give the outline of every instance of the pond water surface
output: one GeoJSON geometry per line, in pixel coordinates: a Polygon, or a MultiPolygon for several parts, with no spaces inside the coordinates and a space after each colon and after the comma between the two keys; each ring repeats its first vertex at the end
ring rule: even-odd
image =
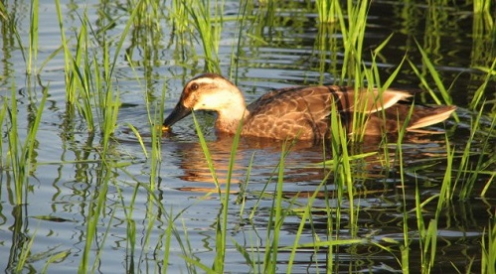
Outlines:
{"type": "MultiPolygon", "coordinates": [[[[134,25],[121,53],[112,78],[122,103],[111,154],[123,165],[104,177],[101,173],[100,133],[89,132],[84,117],[67,103],[64,64],[55,2],[45,1],[40,4],[38,68],[50,57],[39,73],[39,83],[33,91],[27,89],[33,78],[26,76],[26,62],[11,31],[2,26],[0,95],[3,101],[16,89],[20,139],[24,139],[33,118],[33,110],[41,99],[41,84],[48,88],[48,97],[36,139],[35,158],[24,205],[16,206],[13,191],[14,177],[7,167],[0,167],[0,267],[10,274],[21,259],[21,252],[31,240],[30,254],[22,272],[42,272],[46,264],[50,273],[70,273],[79,270],[86,241],[90,213],[96,210],[91,203],[103,180],[109,181],[104,208],[98,219],[98,228],[90,268],[96,272],[109,273],[169,271],[173,273],[189,272],[183,253],[209,266],[215,256],[216,224],[222,209],[220,199],[191,118],[184,119],[174,127],[174,135],[162,138],[161,161],[156,165],[145,155],[138,140],[127,124],[133,124],[146,137],[149,130],[146,106],[163,107],[167,115],[176,103],[186,80],[204,71],[205,64],[200,43],[196,39],[185,45],[174,33],[169,14],[171,3],[160,3],[164,16],[153,36],[134,25]],[[169,213],[178,218],[174,221],[184,242],[171,241],[171,260],[164,266],[164,233],[170,220],[169,213]],[[129,215],[135,226],[135,250],[129,247],[129,215]],[[161,212],[152,204],[158,203],[171,212],[161,212]],[[101,251],[99,262],[92,264],[97,250],[101,251]],[[158,177],[151,175],[154,168],[159,168],[158,177]],[[152,181],[157,183],[153,190],[147,190],[152,181]],[[157,200],[151,202],[150,191],[157,200]]],[[[490,67],[496,58],[494,28],[483,31],[474,27],[477,18],[469,1],[451,1],[449,6],[437,9],[424,5],[424,1],[374,1],[369,10],[363,57],[366,65],[371,61],[370,52],[392,34],[392,38],[376,59],[384,80],[399,64],[407,53],[410,61],[428,75],[415,41],[427,51],[458,109],[457,116],[430,129],[445,130],[446,134],[406,136],[402,149],[403,171],[398,169],[399,156],[393,138],[388,141],[371,139],[353,146],[358,152],[378,152],[356,168],[355,186],[362,194],[339,205],[330,169],[315,164],[329,158],[329,151],[322,146],[299,142],[292,147],[285,161],[284,185],[283,192],[287,205],[304,209],[323,180],[327,182],[311,206],[315,209],[312,224],[304,229],[299,242],[310,243],[316,239],[353,238],[348,223],[350,205],[359,206],[357,236],[379,241],[385,238],[402,241],[405,221],[410,229],[410,269],[413,274],[421,271],[421,250],[417,245],[416,193],[420,193],[422,201],[439,193],[447,165],[445,158],[448,146],[461,155],[471,134],[470,124],[477,111],[469,105],[487,75],[477,67],[490,67]],[[339,215],[340,229],[329,232],[329,218],[323,211],[329,204],[344,211],[339,215]]],[[[250,102],[273,88],[335,82],[339,79],[343,60],[342,46],[331,47],[322,53],[316,45],[319,37],[340,41],[340,35],[328,33],[318,27],[312,1],[286,1],[278,4],[270,14],[263,5],[253,7],[253,21],[248,20],[242,27],[235,21],[225,20],[219,48],[220,67],[224,75],[236,72],[235,80],[250,102]],[[231,55],[242,35],[241,46],[233,62],[231,55]],[[321,53],[329,58],[322,62],[321,53]]],[[[272,207],[277,178],[277,167],[281,158],[282,142],[241,138],[232,176],[225,271],[233,273],[256,272],[237,249],[236,244],[261,257],[265,251],[272,207]]],[[[474,193],[486,192],[485,198],[473,196],[463,200],[455,198],[438,217],[436,271],[481,271],[481,242],[494,220],[496,195],[494,180],[496,139],[493,131],[487,147],[483,133],[470,148],[474,167],[482,154],[487,164],[475,180],[474,193]]],[[[291,270],[286,269],[289,253],[282,251],[277,256],[277,272],[311,273],[330,271],[390,273],[400,271],[398,250],[387,252],[373,245],[362,245],[350,250],[344,247],[334,250],[334,266],[325,265],[329,252],[323,249],[300,249],[291,270]]],[[[72,51],[82,15],[86,14],[91,25],[99,32],[106,16],[115,20],[100,39],[115,39],[125,29],[130,12],[127,2],[62,1],[62,15],[72,51]]],[[[206,137],[220,185],[227,182],[232,137],[216,135],[212,129],[214,115],[200,112],[198,118],[206,137]]],[[[3,1],[7,12],[14,16],[23,46],[28,47],[30,2],[25,1],[3,1]]],[[[480,126],[490,132],[494,113],[496,85],[493,78],[484,89],[487,102],[480,126]]],[[[294,214],[285,218],[279,241],[279,246],[292,246],[301,218],[294,214]]],[[[409,66],[405,64],[392,87],[418,90],[421,82],[409,66]]],[[[225,16],[237,15],[242,6],[238,1],[227,1],[223,12],[225,16]]],[[[7,122],[2,127],[2,166],[8,157],[7,122]]],[[[436,202],[430,202],[423,207],[426,224],[436,213],[436,202]]],[[[435,103],[428,95],[418,97],[422,103],[435,103]]],[[[427,82],[434,87],[435,81],[426,75],[427,82]]],[[[461,162],[458,157],[454,165],[457,169],[461,162]]],[[[146,149],[150,150],[149,140],[145,140],[146,149]]],[[[111,43],[111,52],[118,47],[111,43]]]]}

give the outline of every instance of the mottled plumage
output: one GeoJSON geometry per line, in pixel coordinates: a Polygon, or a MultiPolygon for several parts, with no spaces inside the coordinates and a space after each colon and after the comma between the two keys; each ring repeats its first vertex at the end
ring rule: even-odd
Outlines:
{"type": "Polygon", "coordinates": [[[219,75],[208,73],[193,78],[185,85],[180,99],[173,111],[165,120],[163,124],[164,128],[168,128],[194,110],[209,110],[218,112],[216,127],[219,131],[234,134],[242,121],[241,135],[279,139],[291,138],[304,139],[322,139],[329,135],[329,117],[334,106],[338,112],[342,123],[350,133],[354,127],[353,119],[356,114],[362,114],[366,122],[361,130],[366,135],[379,135],[385,132],[396,132],[402,125],[403,121],[408,121],[407,131],[411,131],[440,122],[448,118],[457,107],[451,106],[438,106],[434,107],[420,106],[414,106],[403,103],[412,95],[401,91],[388,90],[381,92],[377,90],[369,91],[365,89],[355,92],[354,88],[337,86],[298,87],[275,90],[266,94],[247,106],[240,90],[231,82],[219,75]]]}

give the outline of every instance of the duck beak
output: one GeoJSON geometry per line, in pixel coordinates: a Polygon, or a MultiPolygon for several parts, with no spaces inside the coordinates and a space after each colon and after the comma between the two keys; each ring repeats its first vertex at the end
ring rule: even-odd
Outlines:
{"type": "Polygon", "coordinates": [[[174,109],[164,121],[163,124],[163,128],[169,129],[167,128],[169,128],[178,121],[192,113],[191,112],[191,109],[184,107],[184,105],[180,102],[178,102],[174,109]]]}

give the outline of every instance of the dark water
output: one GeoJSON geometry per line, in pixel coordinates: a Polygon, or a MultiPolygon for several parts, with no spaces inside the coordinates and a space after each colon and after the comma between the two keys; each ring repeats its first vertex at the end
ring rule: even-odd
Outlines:
{"type": "MultiPolygon", "coordinates": [[[[413,274],[421,271],[421,253],[415,209],[417,188],[422,202],[440,193],[447,164],[446,156],[448,144],[455,154],[453,179],[462,163],[461,155],[471,134],[470,124],[478,108],[470,105],[486,75],[478,68],[491,66],[496,57],[494,27],[475,27],[481,16],[473,13],[472,4],[464,1],[452,1],[445,7],[426,6],[423,1],[412,1],[408,4],[392,1],[375,1],[370,7],[363,53],[365,65],[371,62],[370,52],[392,34],[392,38],[378,57],[381,79],[386,79],[405,57],[425,75],[428,86],[438,89],[423,63],[416,42],[428,53],[455,104],[459,106],[456,117],[432,129],[446,129],[446,135],[409,135],[402,146],[404,172],[400,170],[398,150],[393,140],[368,140],[349,148],[356,153],[377,152],[355,166],[354,186],[359,194],[353,201],[338,198],[339,192],[330,169],[314,164],[330,158],[330,152],[322,146],[301,142],[292,147],[285,161],[284,188],[285,205],[294,209],[306,209],[310,196],[316,193],[316,199],[311,206],[313,223],[306,225],[299,241],[310,244],[317,239],[344,239],[352,237],[349,208],[351,204],[359,208],[356,236],[392,247],[389,253],[372,244],[351,247],[341,246],[333,250],[333,267],[326,265],[328,249],[299,249],[291,271],[295,273],[322,272],[328,267],[337,272],[401,272],[399,245],[384,243],[384,237],[403,242],[403,223],[407,221],[410,238],[410,269],[413,274]],[[329,206],[341,212],[328,215],[325,210],[329,206]],[[329,219],[334,223],[330,230],[329,219]]],[[[164,18],[155,38],[145,43],[139,43],[150,34],[136,26],[124,47],[129,56],[120,55],[113,80],[123,103],[119,113],[119,127],[110,153],[126,167],[115,168],[110,176],[106,203],[99,219],[95,245],[102,253],[94,271],[106,273],[172,271],[187,272],[183,249],[176,240],[170,246],[171,258],[168,266],[163,265],[163,234],[170,220],[165,213],[150,205],[150,195],[142,186],[155,179],[158,185],[153,191],[161,205],[173,214],[182,239],[190,244],[187,254],[209,266],[215,255],[215,231],[221,208],[219,195],[207,193],[215,190],[214,179],[207,165],[191,119],[180,122],[174,129],[176,135],[162,139],[161,163],[156,166],[144,153],[136,138],[127,128],[126,123],[131,123],[144,132],[148,131],[146,105],[161,107],[161,95],[165,92],[165,109],[167,114],[176,102],[186,80],[204,70],[201,45],[185,45],[172,37],[172,25],[164,18]],[[130,251],[127,232],[130,217],[136,225],[136,250],[130,251]],[[158,178],[151,178],[150,174],[153,167],[160,169],[158,178]]],[[[101,190],[100,134],[88,132],[82,115],[73,115],[65,101],[63,54],[58,54],[43,67],[39,76],[49,95],[37,137],[35,168],[30,176],[26,204],[14,206],[12,173],[5,167],[8,145],[6,134],[2,134],[2,164],[0,182],[0,241],[1,267],[10,273],[20,259],[20,250],[34,237],[30,255],[23,272],[41,272],[50,257],[61,256],[49,265],[48,272],[75,272],[79,267],[85,243],[93,195],[101,190]]],[[[296,85],[338,82],[340,76],[344,50],[340,34],[333,31],[331,26],[319,27],[311,3],[287,1],[272,7],[253,7],[254,20],[243,25],[241,44],[235,62],[231,63],[231,53],[238,43],[239,26],[230,20],[225,22],[219,51],[221,71],[227,76],[230,72],[250,102],[270,89],[296,85]],[[318,43],[321,36],[335,43],[318,43]]],[[[493,78],[483,90],[487,102],[479,131],[471,145],[467,166],[474,168],[481,160],[485,169],[479,173],[464,173],[456,180],[460,188],[474,175],[474,195],[462,200],[457,197],[436,214],[437,198],[422,207],[425,226],[437,215],[438,243],[434,271],[463,271],[470,265],[472,272],[480,272],[483,235],[494,222],[496,186],[487,182],[494,182],[496,138],[483,134],[491,132],[496,86],[493,78]],[[478,196],[482,191],[486,192],[485,199],[478,196]]],[[[264,254],[277,179],[277,167],[281,157],[282,143],[242,138],[236,157],[231,183],[226,271],[236,273],[253,271],[232,243],[237,242],[252,254],[264,254]]],[[[16,89],[20,136],[25,138],[33,112],[41,97],[39,85],[33,90],[27,89],[32,78],[27,78],[25,62],[11,32],[2,24],[2,47],[0,89],[2,102],[16,89]]],[[[128,12],[123,3],[106,4],[97,2],[63,2],[63,13],[68,35],[80,26],[79,16],[86,10],[94,28],[100,26],[101,10],[118,23],[105,33],[109,39],[118,37],[127,22],[128,12]]],[[[214,116],[201,113],[198,117],[204,128],[219,184],[226,184],[232,138],[216,135],[211,128],[214,116]]],[[[38,65],[60,46],[60,33],[54,3],[41,3],[40,16],[38,65]]],[[[13,14],[24,46],[28,46],[29,2],[9,2],[4,4],[9,14],[13,14]]],[[[392,86],[412,90],[418,90],[422,82],[406,62],[392,86]]],[[[292,246],[301,220],[296,214],[285,217],[279,246],[292,246]]],[[[280,252],[277,263],[278,272],[286,272],[289,253],[280,252]]],[[[229,1],[224,8],[225,15],[239,14],[240,3],[229,1]]],[[[434,103],[429,95],[416,98],[423,103],[434,103]]],[[[169,10],[167,2],[163,10],[166,16],[169,10]]],[[[4,121],[3,132],[9,130],[4,121]]]]}

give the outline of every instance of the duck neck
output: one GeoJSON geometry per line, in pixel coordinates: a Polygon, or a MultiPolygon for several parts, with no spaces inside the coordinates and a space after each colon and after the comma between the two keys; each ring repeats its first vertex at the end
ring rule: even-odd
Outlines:
{"type": "Polygon", "coordinates": [[[249,114],[249,112],[246,107],[245,101],[240,92],[238,98],[232,98],[228,104],[222,109],[218,111],[218,117],[216,123],[216,128],[220,131],[234,134],[237,130],[239,125],[249,114]]]}

